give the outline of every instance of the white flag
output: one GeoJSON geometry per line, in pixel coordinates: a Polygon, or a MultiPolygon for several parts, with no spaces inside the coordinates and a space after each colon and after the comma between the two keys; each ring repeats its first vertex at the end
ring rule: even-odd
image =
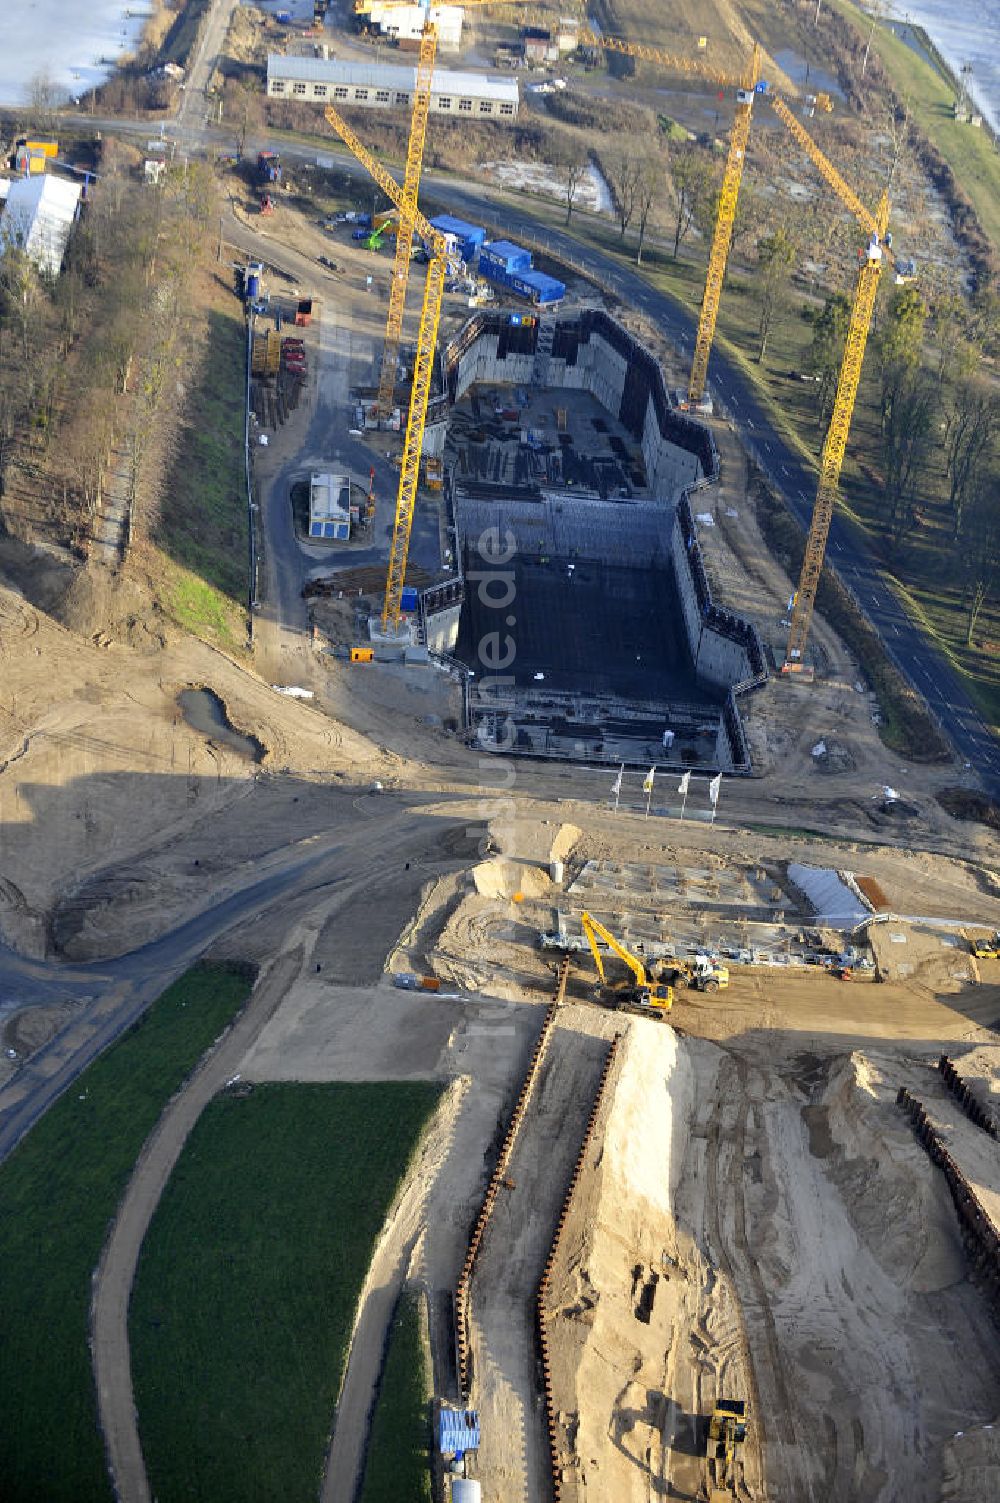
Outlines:
{"type": "Polygon", "coordinates": [[[708,793],[710,802],[713,806],[717,804],[721,786],[722,776],[720,772],[710,783],[708,793]]]}
{"type": "Polygon", "coordinates": [[[611,792],[614,796],[619,797],[621,791],[624,765],[623,763],[612,786],[611,792]]]}
{"type": "Polygon", "coordinates": [[[691,774],[689,770],[681,776],[677,792],[682,795],[687,795],[689,787],[691,774]]]}
{"type": "Polygon", "coordinates": [[[653,791],[655,772],[655,765],[649,771],[644,780],[643,789],[647,793],[653,791]]]}

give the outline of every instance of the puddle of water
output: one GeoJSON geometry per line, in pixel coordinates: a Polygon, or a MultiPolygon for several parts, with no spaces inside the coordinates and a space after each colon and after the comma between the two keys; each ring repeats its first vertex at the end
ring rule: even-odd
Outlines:
{"type": "Polygon", "coordinates": [[[222,744],[244,758],[258,762],[262,762],[266,749],[263,744],[254,737],[239,732],[228,719],[223,701],[211,690],[193,687],[182,690],[177,696],[177,703],[188,723],[211,741],[222,744]]]}
{"type": "Polygon", "coordinates": [[[786,48],[774,52],[774,60],[786,75],[805,93],[825,92],[842,100],[844,96],[835,77],[822,69],[810,64],[806,58],[792,49],[786,48]]]}

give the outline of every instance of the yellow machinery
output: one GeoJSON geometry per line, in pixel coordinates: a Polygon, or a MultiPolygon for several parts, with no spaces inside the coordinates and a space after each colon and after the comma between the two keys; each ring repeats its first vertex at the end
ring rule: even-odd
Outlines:
{"type": "Polygon", "coordinates": [[[403,191],[331,105],[324,110],[327,121],[400,211],[400,226],[397,242],[403,237],[403,225],[406,220],[411,238],[415,228],[432,250],[427,271],[401,465],[400,480],[381,622],[382,631],[388,635],[398,630],[412,522],[418,484],[420,460],[443,292],[448,266],[446,242],[414,205],[408,213],[403,198],[403,191]]]}
{"type": "Polygon", "coordinates": [[[985,939],[980,938],[972,942],[972,954],[979,959],[995,959],[1000,958],[1000,932],[996,932],[993,936],[985,939]]]}
{"type": "Polygon", "coordinates": [[[704,955],[697,955],[693,960],[680,962],[675,965],[669,978],[674,986],[684,986],[703,992],[714,992],[730,988],[730,974],[727,967],[716,964],[704,955]]]}
{"type": "Polygon", "coordinates": [[[615,993],[619,1006],[662,1017],[672,1007],[674,998],[672,986],[654,982],[648,977],[642,961],[623,946],[608,929],[585,911],[581,917],[581,925],[588,941],[601,982],[607,984],[603,961],[597,941],[599,936],[627,966],[634,978],[631,986],[617,988],[615,993]]]}
{"type": "Polygon", "coordinates": [[[710,1503],[726,1503],[736,1496],[736,1452],[746,1439],[746,1404],[744,1400],[716,1399],[714,1411],[709,1421],[706,1451],[710,1472],[710,1503]]]}
{"type": "MultiPolygon", "coordinates": [[[[398,224],[386,330],[381,366],[377,405],[382,417],[392,412],[412,247],[412,241],[429,112],[437,42],[437,29],[427,12],[420,40],[407,153],[398,224]]],[[[355,14],[367,14],[372,9],[371,0],[355,0],[355,14]]],[[[504,0],[463,0],[464,6],[480,6],[504,2],[504,0]]],[[[380,10],[409,7],[413,0],[396,0],[395,4],[380,5],[380,10]]]]}
{"type": "Polygon", "coordinates": [[[797,590],[794,597],[784,673],[802,672],[804,665],[804,655],[845,453],[884,256],[883,244],[889,209],[887,194],[883,195],[868,245],[862,256],[832,414],[821,457],[820,476],[797,590]]]}

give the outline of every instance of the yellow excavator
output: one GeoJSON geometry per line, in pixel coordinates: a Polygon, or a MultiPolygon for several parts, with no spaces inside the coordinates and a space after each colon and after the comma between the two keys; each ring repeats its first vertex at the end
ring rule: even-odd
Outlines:
{"type": "Polygon", "coordinates": [[[613,993],[616,1005],[620,1008],[662,1018],[673,1005],[674,995],[672,986],[654,981],[648,976],[643,962],[622,945],[608,929],[585,911],[581,916],[581,925],[589,944],[602,985],[607,985],[604,963],[598,944],[598,937],[622,960],[632,974],[632,984],[615,987],[613,993]]]}
{"type": "Polygon", "coordinates": [[[729,1503],[737,1495],[736,1454],[746,1437],[746,1404],[744,1400],[716,1399],[714,1411],[709,1421],[706,1451],[710,1475],[710,1490],[709,1503],[729,1503]]]}

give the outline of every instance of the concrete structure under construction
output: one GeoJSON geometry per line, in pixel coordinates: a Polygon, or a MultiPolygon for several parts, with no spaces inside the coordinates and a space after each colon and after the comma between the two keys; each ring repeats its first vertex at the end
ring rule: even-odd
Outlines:
{"type": "Polygon", "coordinates": [[[468,667],[467,728],[487,747],[521,754],[637,765],[747,772],[751,765],[740,700],[767,677],[763,650],[755,629],[712,599],[703,567],[691,495],[704,489],[708,505],[718,463],[710,430],[677,408],[650,353],[602,310],[586,310],[574,318],[536,320],[487,311],[470,320],[443,352],[443,381],[449,405],[444,467],[460,577],[424,592],[424,620],[430,649],[454,655],[468,667]]]}
{"type": "MultiPolygon", "coordinates": [[[[417,71],[413,66],[269,54],[267,65],[267,96],[299,102],[388,110],[411,109],[417,71]]],[[[462,119],[488,116],[503,120],[515,119],[519,109],[519,88],[516,80],[500,76],[437,68],[434,73],[431,91],[430,113],[462,119]]]]}
{"type": "Polygon", "coordinates": [[[309,537],[316,540],[347,541],[350,537],[350,484],[347,475],[318,472],[310,475],[309,537]]]}

